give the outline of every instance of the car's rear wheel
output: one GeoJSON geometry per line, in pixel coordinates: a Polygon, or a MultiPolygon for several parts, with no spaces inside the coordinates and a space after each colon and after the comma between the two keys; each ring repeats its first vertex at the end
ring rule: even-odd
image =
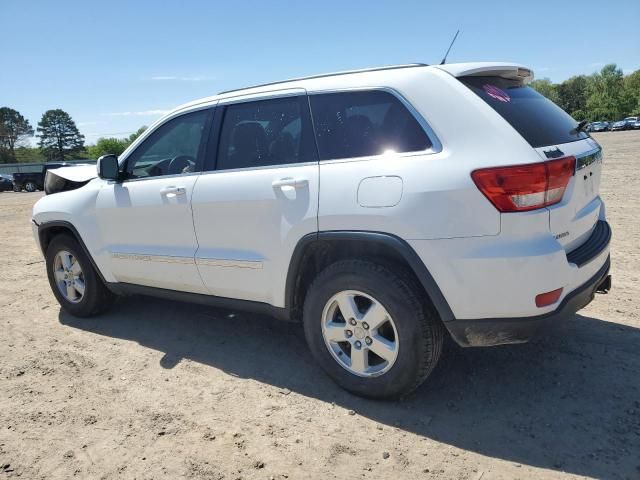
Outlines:
{"type": "Polygon", "coordinates": [[[28,192],[35,192],[37,189],[37,187],[35,183],[30,181],[27,181],[24,185],[24,189],[28,192]]]}
{"type": "Polygon", "coordinates": [[[13,191],[16,192],[20,192],[22,191],[22,187],[18,185],[15,185],[14,183],[13,187],[13,191]]]}
{"type": "Polygon", "coordinates": [[[69,235],[62,234],[53,238],[47,249],[46,256],[46,266],[49,282],[54,295],[62,307],[74,316],[85,317],[96,315],[105,311],[111,306],[114,300],[114,295],[109,291],[100,278],[87,255],[77,241],[69,235]]]}
{"type": "Polygon", "coordinates": [[[403,396],[417,388],[427,377],[436,365],[442,348],[443,330],[437,315],[427,304],[412,279],[402,271],[396,271],[369,261],[347,260],[332,264],[320,273],[309,288],[304,305],[304,324],[306,339],[314,356],[329,375],[342,387],[356,394],[372,398],[391,398],[403,396]]]}

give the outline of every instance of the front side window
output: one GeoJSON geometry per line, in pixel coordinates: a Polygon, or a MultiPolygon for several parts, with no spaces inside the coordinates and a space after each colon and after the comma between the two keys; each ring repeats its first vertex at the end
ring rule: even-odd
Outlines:
{"type": "Polygon", "coordinates": [[[175,118],[162,125],[149,136],[129,157],[127,161],[128,178],[141,178],[188,173],[196,171],[198,163],[199,151],[208,113],[207,109],[197,112],[189,113],[175,118]]]}
{"type": "Polygon", "coordinates": [[[426,150],[432,146],[431,142],[421,126],[400,100],[391,93],[379,90],[367,91],[314,94],[310,96],[311,108],[320,158],[321,160],[350,158],[377,155],[390,151],[397,152],[413,152],[426,150]]]}
{"type": "Polygon", "coordinates": [[[305,97],[287,97],[281,98],[239,103],[225,107],[218,147],[217,162],[217,170],[292,164],[312,161],[316,161],[310,122],[307,112],[305,97]]]}

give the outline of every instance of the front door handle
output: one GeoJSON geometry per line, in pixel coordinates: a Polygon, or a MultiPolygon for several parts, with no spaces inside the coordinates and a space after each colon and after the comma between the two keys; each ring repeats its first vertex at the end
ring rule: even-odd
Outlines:
{"type": "Polygon", "coordinates": [[[302,178],[298,178],[286,177],[272,182],[272,188],[292,187],[297,189],[302,188],[308,185],[308,179],[302,178]]]}
{"type": "Polygon", "coordinates": [[[171,194],[176,195],[182,195],[186,193],[186,187],[170,186],[161,189],[160,192],[163,195],[167,195],[171,194]]]}

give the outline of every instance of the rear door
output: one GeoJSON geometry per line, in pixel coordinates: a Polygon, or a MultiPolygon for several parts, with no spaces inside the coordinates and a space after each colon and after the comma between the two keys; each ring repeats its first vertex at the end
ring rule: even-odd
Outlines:
{"type": "Polygon", "coordinates": [[[602,155],[600,146],[587,133],[576,130],[577,122],[559,107],[530,87],[524,86],[521,80],[509,79],[493,76],[467,76],[459,79],[479,96],[498,113],[535,149],[542,160],[574,156],[576,160],[576,171],[566,190],[561,202],[549,207],[550,217],[550,230],[568,252],[585,242],[593,230],[600,215],[602,204],[599,195],[602,155]]]}
{"type": "Polygon", "coordinates": [[[306,234],[317,231],[318,192],[319,182],[318,165],[306,91],[296,89],[257,96],[221,100],[217,107],[213,137],[208,150],[206,170],[199,178],[192,199],[193,216],[199,247],[196,254],[196,263],[207,290],[212,295],[250,300],[283,306],[285,281],[290,260],[298,240],[306,234]]]}

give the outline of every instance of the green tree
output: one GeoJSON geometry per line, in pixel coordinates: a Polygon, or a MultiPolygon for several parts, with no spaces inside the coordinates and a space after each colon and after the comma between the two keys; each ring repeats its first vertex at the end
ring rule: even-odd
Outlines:
{"type": "Polygon", "coordinates": [[[548,78],[543,78],[545,79],[535,80],[529,84],[530,86],[547,98],[555,103],[558,103],[559,97],[556,87],[548,78]]]}
{"type": "Polygon", "coordinates": [[[138,130],[127,137],[120,139],[111,137],[109,138],[99,138],[96,143],[96,145],[90,145],[87,150],[89,158],[94,158],[96,159],[103,155],[110,154],[121,155],[124,151],[134,141],[148,128],[145,126],[141,126],[138,130]]]}
{"type": "Polygon", "coordinates": [[[135,132],[130,135],[127,140],[128,140],[128,144],[130,144],[134,142],[148,127],[146,126],[142,126],[135,132]]]}
{"type": "Polygon", "coordinates": [[[640,115],[640,70],[636,70],[636,71],[626,76],[624,80],[624,87],[627,95],[634,99],[631,112],[630,113],[634,115],[640,115]]]}
{"type": "Polygon", "coordinates": [[[0,161],[7,163],[16,161],[16,154],[15,149],[19,146],[29,137],[33,135],[34,131],[29,122],[17,111],[8,107],[2,107],[0,110],[0,161]]]}
{"type": "Polygon", "coordinates": [[[575,119],[580,120],[585,118],[585,111],[588,95],[588,90],[589,79],[584,75],[572,77],[557,85],[556,90],[558,94],[558,105],[564,110],[572,115],[575,119]]]}
{"type": "Polygon", "coordinates": [[[588,87],[589,96],[586,105],[588,111],[590,120],[616,120],[625,117],[633,110],[636,100],[633,96],[624,86],[624,76],[622,70],[618,68],[615,64],[607,64],[600,72],[593,75],[588,87]]]}
{"type": "Polygon", "coordinates": [[[76,157],[84,150],[84,136],[80,134],[76,125],[68,113],[60,109],[47,110],[43,115],[38,125],[39,146],[45,156],[50,160],[63,160],[76,157]]]}
{"type": "Polygon", "coordinates": [[[35,163],[44,161],[42,153],[38,147],[32,147],[22,146],[16,148],[15,153],[15,161],[18,163],[35,163]]]}
{"type": "Polygon", "coordinates": [[[96,143],[96,145],[92,145],[88,147],[88,154],[90,158],[94,158],[96,159],[103,155],[109,154],[120,155],[127,147],[129,143],[127,139],[109,138],[99,138],[96,143]]]}

